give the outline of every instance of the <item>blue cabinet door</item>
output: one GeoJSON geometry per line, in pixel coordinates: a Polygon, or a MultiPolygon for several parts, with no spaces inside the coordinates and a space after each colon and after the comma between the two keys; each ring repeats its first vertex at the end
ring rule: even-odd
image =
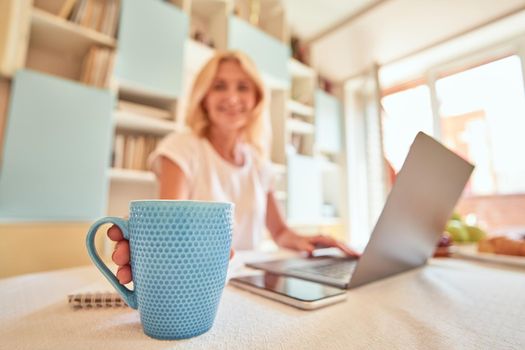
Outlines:
{"type": "Polygon", "coordinates": [[[90,87],[85,85],[35,72],[24,70],[16,72],[10,100],[3,158],[0,170],[0,221],[6,222],[25,221],[46,221],[91,220],[105,214],[106,208],[111,139],[113,131],[111,116],[114,103],[114,98],[109,91],[90,87]]]}
{"type": "Polygon", "coordinates": [[[289,220],[300,222],[314,222],[321,217],[323,201],[321,172],[319,162],[315,159],[311,157],[299,155],[289,155],[287,160],[288,162],[287,172],[288,176],[288,186],[287,193],[288,197],[287,208],[287,215],[289,220]]]}
{"type": "Polygon", "coordinates": [[[121,84],[127,86],[146,90],[151,93],[166,96],[177,97],[181,96],[183,71],[184,44],[188,34],[188,16],[174,5],[158,0],[123,0],[119,29],[117,59],[115,74],[121,84]]]}
{"type": "Polygon", "coordinates": [[[315,111],[316,145],[319,150],[331,153],[339,153],[342,148],[343,123],[342,122],[343,111],[341,102],[335,97],[328,94],[321,90],[317,90],[315,96],[315,111]]]}
{"type": "Polygon", "coordinates": [[[247,54],[255,63],[266,83],[272,87],[287,88],[290,86],[290,77],[288,69],[288,61],[290,57],[290,49],[286,45],[255,27],[241,19],[231,16],[228,21],[228,48],[241,51],[247,54]]]}

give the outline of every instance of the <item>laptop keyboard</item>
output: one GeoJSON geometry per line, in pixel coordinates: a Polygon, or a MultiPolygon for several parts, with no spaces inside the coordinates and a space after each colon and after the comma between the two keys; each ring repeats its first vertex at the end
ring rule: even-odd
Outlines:
{"type": "Polygon", "coordinates": [[[296,267],[290,270],[294,272],[299,272],[320,275],[332,278],[339,279],[349,278],[353,272],[356,266],[357,262],[356,260],[343,260],[345,261],[329,262],[324,264],[296,267]]]}

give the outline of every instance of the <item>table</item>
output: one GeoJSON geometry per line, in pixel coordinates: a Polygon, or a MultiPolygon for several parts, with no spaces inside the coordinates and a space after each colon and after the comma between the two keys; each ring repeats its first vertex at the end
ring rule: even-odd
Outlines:
{"type": "MultiPolygon", "coordinates": [[[[82,290],[111,290],[101,275],[93,266],[26,275],[0,280],[0,349],[195,349],[525,349],[525,269],[521,268],[455,259],[433,259],[427,266],[401,274],[349,291],[347,301],[315,311],[303,311],[229,286],[225,288],[214,326],[208,333],[192,339],[177,341],[162,341],[151,339],[142,332],[137,311],[127,308],[87,309],[74,310],[66,303],[66,294],[82,290]]],[[[241,264],[258,254],[237,254],[230,266],[229,276],[244,272],[241,264]]]]}

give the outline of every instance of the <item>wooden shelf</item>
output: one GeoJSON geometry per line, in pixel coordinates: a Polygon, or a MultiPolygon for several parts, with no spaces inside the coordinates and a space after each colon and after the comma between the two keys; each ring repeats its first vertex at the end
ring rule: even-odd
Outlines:
{"type": "Polygon", "coordinates": [[[148,183],[153,183],[156,181],[156,177],[154,173],[150,171],[144,171],[125,169],[111,168],[109,172],[109,176],[112,181],[133,182],[148,183]]]}
{"type": "Polygon", "coordinates": [[[178,130],[178,125],[174,122],[136,114],[126,111],[117,110],[114,114],[116,125],[119,128],[149,133],[164,135],[178,130]]]}
{"type": "Polygon", "coordinates": [[[33,8],[31,16],[31,35],[30,40],[34,46],[48,48],[71,55],[84,56],[92,45],[100,45],[112,48],[116,47],[116,39],[91,29],[79,25],[53,15],[47,12],[37,8],[33,8]]]}
{"type": "Polygon", "coordinates": [[[288,100],[287,103],[287,108],[289,112],[303,116],[308,117],[314,117],[315,112],[313,107],[299,102],[294,100],[288,100]]]}
{"type": "Polygon", "coordinates": [[[120,95],[126,96],[126,99],[135,101],[139,101],[143,102],[148,105],[165,106],[169,106],[177,102],[178,98],[174,95],[169,95],[162,91],[158,91],[154,89],[144,87],[134,83],[120,79],[117,83],[117,89],[120,95]]]}
{"type": "Polygon", "coordinates": [[[313,134],[315,130],[315,128],[313,124],[296,119],[289,118],[287,121],[287,128],[290,132],[298,134],[313,134]]]}
{"type": "Polygon", "coordinates": [[[314,78],[315,78],[316,74],[314,70],[310,67],[293,58],[291,58],[288,63],[288,67],[290,72],[293,77],[314,78]]]}
{"type": "Polygon", "coordinates": [[[214,55],[215,51],[214,49],[192,39],[186,39],[185,50],[185,68],[193,72],[199,71],[202,66],[214,55]]]}

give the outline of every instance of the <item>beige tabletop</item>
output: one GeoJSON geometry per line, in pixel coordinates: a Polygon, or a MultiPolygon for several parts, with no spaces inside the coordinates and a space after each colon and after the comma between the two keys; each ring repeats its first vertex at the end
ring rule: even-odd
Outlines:
{"type": "MultiPolygon", "coordinates": [[[[453,259],[434,259],[427,266],[349,291],[347,301],[315,311],[303,311],[229,286],[225,288],[214,327],[206,334],[192,339],[180,341],[162,341],[151,339],[142,332],[137,311],[127,308],[85,309],[75,310],[68,306],[66,296],[70,293],[80,291],[102,291],[111,289],[95,268],[91,266],[22,276],[0,280],[0,349],[274,349],[525,349],[525,268],[453,259]]],[[[257,255],[246,253],[237,255],[231,265],[230,275],[242,273],[242,263],[257,255]]]]}

